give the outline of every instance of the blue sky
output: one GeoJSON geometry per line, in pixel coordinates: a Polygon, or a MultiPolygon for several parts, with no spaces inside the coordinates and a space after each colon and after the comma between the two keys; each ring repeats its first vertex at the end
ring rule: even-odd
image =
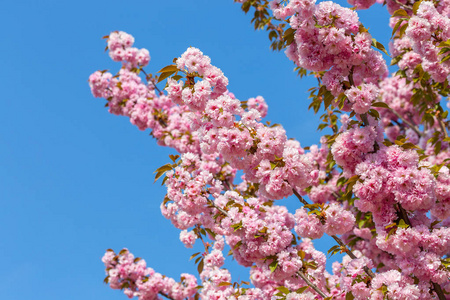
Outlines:
{"type": "MultiPolygon", "coordinates": [[[[170,149],[158,147],[148,132],[141,132],[125,118],[110,115],[104,107],[105,101],[92,97],[87,82],[88,77],[93,71],[107,69],[116,72],[121,66],[112,62],[104,51],[105,41],[100,38],[117,29],[135,35],[136,47],[149,49],[152,59],[146,70],[155,73],[190,46],[195,46],[211,57],[213,64],[221,68],[230,81],[229,89],[241,100],[260,95],[264,96],[270,106],[267,120],[283,124],[290,137],[295,137],[305,146],[318,142],[317,117],[309,111],[306,90],[314,84],[313,80],[300,80],[292,70],[294,65],[282,54],[270,51],[266,32],[255,32],[250,24],[251,15],[245,15],[232,0],[160,1],[75,1],[27,0],[3,2],[0,24],[4,30],[2,36],[0,85],[4,93],[0,99],[3,110],[0,131],[0,203],[0,253],[2,260],[0,271],[0,298],[12,300],[95,299],[127,299],[121,292],[112,290],[102,283],[104,270],[100,259],[107,248],[118,250],[127,247],[138,256],[143,257],[156,271],[178,279],[181,272],[196,273],[196,266],[187,259],[196,250],[184,248],[178,238],[179,233],[160,213],[159,207],[165,192],[159,183],[153,184],[154,170],[169,161],[170,149]]],[[[390,35],[385,8],[380,7],[364,13],[361,19],[375,37],[386,46],[390,35]]],[[[233,279],[246,280],[247,271],[239,269],[233,279]]],[[[297,203],[294,199],[280,201],[295,210],[297,203]]],[[[325,250],[332,246],[325,241],[319,245],[325,250]]],[[[232,261],[228,268],[236,269],[232,261]]]]}

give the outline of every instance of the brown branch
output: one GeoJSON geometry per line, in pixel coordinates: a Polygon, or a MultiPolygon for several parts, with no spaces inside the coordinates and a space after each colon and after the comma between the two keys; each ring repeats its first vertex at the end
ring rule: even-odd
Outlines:
{"type": "Polygon", "coordinates": [[[307,284],[321,296],[324,298],[325,298],[329,297],[319,289],[315,284],[310,281],[302,271],[298,271],[297,273],[307,284]]]}
{"type": "Polygon", "coordinates": [[[442,120],[438,120],[440,121],[438,122],[441,129],[443,133],[445,138],[448,138],[448,134],[444,123],[442,120]]]}
{"type": "Polygon", "coordinates": [[[303,205],[308,205],[308,202],[305,200],[303,198],[295,189],[294,187],[293,192],[299,200],[303,205]]]}
{"type": "Polygon", "coordinates": [[[149,76],[148,75],[145,71],[145,70],[141,68],[140,70],[143,72],[146,77],[146,79],[147,81],[152,83],[153,87],[158,91],[161,96],[162,93],[160,89],[159,89],[153,81],[154,80],[149,80],[149,76]]]}
{"type": "Polygon", "coordinates": [[[439,299],[440,300],[446,300],[446,298],[442,289],[440,285],[434,282],[432,282],[434,290],[436,293],[439,299]]]}
{"type": "Polygon", "coordinates": [[[363,121],[364,126],[369,126],[369,122],[368,119],[367,114],[361,114],[360,116],[362,121],[363,121]]]}
{"type": "MultiPolygon", "coordinates": [[[[331,235],[331,236],[341,247],[341,249],[345,251],[349,256],[349,257],[353,259],[357,259],[357,258],[354,254],[345,244],[340,238],[335,235],[331,235]]],[[[363,266],[363,268],[365,272],[369,277],[374,278],[375,276],[375,275],[367,266],[363,266]]]]}
{"type": "Polygon", "coordinates": [[[402,122],[408,126],[410,128],[411,128],[420,138],[422,135],[417,126],[403,118],[400,114],[393,109],[390,109],[391,112],[395,114],[398,118],[402,120],[402,122]]]}
{"type": "Polygon", "coordinates": [[[348,76],[349,82],[351,86],[355,86],[355,84],[353,78],[353,73],[354,67],[352,67],[350,71],[348,76]]]}
{"type": "Polygon", "coordinates": [[[407,6],[409,5],[404,4],[397,0],[395,0],[393,1],[401,7],[405,9],[413,10],[413,7],[411,6],[407,6]]]}
{"type": "Polygon", "coordinates": [[[398,211],[400,215],[400,219],[401,217],[409,227],[412,227],[412,225],[408,215],[406,211],[401,205],[402,204],[398,203],[398,211]]]}
{"type": "Polygon", "coordinates": [[[166,294],[162,292],[159,292],[159,294],[167,298],[168,299],[175,300],[175,299],[166,294]]]}
{"type": "Polygon", "coordinates": [[[213,200],[207,198],[207,199],[213,207],[220,211],[223,214],[228,217],[228,216],[227,212],[215,204],[213,200]]]}

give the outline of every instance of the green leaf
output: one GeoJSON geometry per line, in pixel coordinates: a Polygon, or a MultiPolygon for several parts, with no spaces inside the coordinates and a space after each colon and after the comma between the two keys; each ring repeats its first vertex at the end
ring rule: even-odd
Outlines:
{"type": "Polygon", "coordinates": [[[167,72],[161,73],[161,74],[158,79],[158,83],[165,79],[169,77],[177,71],[169,71],[167,72]]]}
{"type": "Polygon", "coordinates": [[[229,282],[222,282],[218,284],[219,287],[224,286],[229,286],[233,284],[229,282]]]}
{"type": "Polygon", "coordinates": [[[238,241],[234,247],[233,248],[234,251],[236,249],[242,245],[242,241],[238,241]]]}
{"type": "Polygon", "coordinates": [[[413,4],[413,14],[416,15],[417,13],[417,11],[419,7],[422,2],[422,0],[418,1],[413,4]]]}
{"type": "Polygon", "coordinates": [[[404,17],[409,17],[408,13],[404,10],[403,9],[399,9],[397,10],[393,13],[391,17],[397,17],[395,16],[404,17]]]}
{"type": "Polygon", "coordinates": [[[199,252],[195,253],[192,255],[191,256],[189,259],[189,260],[193,259],[193,258],[201,253],[202,252],[199,252]]]}
{"type": "Polygon", "coordinates": [[[329,249],[327,254],[329,254],[335,251],[336,249],[340,249],[340,247],[341,246],[338,245],[334,246],[329,249]]]}
{"type": "Polygon", "coordinates": [[[173,72],[179,71],[178,67],[174,64],[173,65],[169,65],[163,68],[159,71],[156,73],[160,73],[173,72]]]}
{"type": "Polygon", "coordinates": [[[308,286],[304,286],[306,287],[302,287],[296,290],[295,292],[299,294],[301,294],[310,287],[308,286]]]}
{"type": "Polygon", "coordinates": [[[353,300],[354,298],[353,294],[351,293],[353,292],[347,292],[346,295],[345,300],[353,300]]]}
{"type": "Polygon", "coordinates": [[[372,38],[372,46],[373,46],[378,49],[385,53],[387,55],[389,55],[385,48],[381,43],[376,40],[377,39],[372,38]]]}
{"type": "Polygon", "coordinates": [[[388,108],[389,110],[389,107],[386,103],[382,102],[376,102],[371,104],[373,105],[371,106],[375,107],[388,108]]]}
{"type": "Polygon", "coordinates": [[[408,23],[405,23],[405,24],[401,26],[399,33],[399,38],[402,38],[408,26],[408,23]]]}
{"type": "Polygon", "coordinates": [[[398,29],[400,25],[401,25],[404,20],[403,18],[401,19],[399,19],[395,25],[392,32],[391,37],[392,38],[394,36],[398,29]]]}
{"type": "Polygon", "coordinates": [[[370,109],[368,113],[375,118],[378,119],[380,118],[379,112],[378,111],[374,109],[370,109]]]}
{"type": "Polygon", "coordinates": [[[203,271],[204,265],[204,261],[202,258],[200,262],[198,265],[197,269],[199,274],[203,271]]]}
{"type": "Polygon", "coordinates": [[[409,225],[405,223],[406,222],[402,219],[400,219],[398,226],[398,227],[402,228],[406,228],[405,229],[409,227],[409,225]]]}
{"type": "Polygon", "coordinates": [[[284,294],[288,294],[290,293],[289,289],[283,286],[282,286],[275,288],[284,294]]]}
{"type": "Polygon", "coordinates": [[[278,263],[276,260],[272,262],[269,266],[269,268],[272,274],[274,271],[275,271],[278,265],[278,263]]]}
{"type": "Polygon", "coordinates": [[[450,55],[448,55],[444,57],[441,61],[441,63],[447,61],[449,58],[450,60],[450,55]]]}

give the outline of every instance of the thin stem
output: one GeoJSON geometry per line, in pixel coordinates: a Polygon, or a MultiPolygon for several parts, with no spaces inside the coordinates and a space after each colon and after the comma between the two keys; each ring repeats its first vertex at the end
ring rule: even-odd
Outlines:
{"type": "Polygon", "coordinates": [[[445,138],[448,138],[448,134],[444,123],[442,120],[438,120],[440,121],[438,122],[441,129],[443,133],[445,138]]]}
{"type": "Polygon", "coordinates": [[[411,6],[409,6],[398,1],[399,0],[394,0],[395,4],[396,3],[401,7],[405,9],[413,10],[412,9],[414,8],[411,6]]]}
{"type": "Polygon", "coordinates": [[[159,294],[167,298],[168,299],[175,300],[175,299],[166,294],[162,292],[159,292],[159,294]]]}
{"type": "Polygon", "coordinates": [[[408,226],[412,227],[412,225],[408,215],[406,211],[401,205],[402,204],[398,203],[398,207],[400,215],[400,216],[405,222],[408,226]]]}
{"type": "Polygon", "coordinates": [[[213,200],[209,199],[207,199],[213,207],[220,211],[223,214],[228,217],[228,216],[227,212],[215,204],[213,200]]]}
{"type": "Polygon", "coordinates": [[[351,86],[355,86],[355,84],[353,78],[353,73],[354,67],[352,67],[350,71],[348,76],[349,82],[351,86]]]}
{"type": "Polygon", "coordinates": [[[305,200],[303,198],[295,189],[294,187],[293,192],[299,200],[303,205],[308,205],[308,202],[305,200]]]}
{"type": "MultiPolygon", "coordinates": [[[[345,244],[340,238],[335,235],[331,235],[331,236],[341,247],[352,259],[357,259],[357,258],[354,254],[345,244]]],[[[365,272],[369,277],[374,278],[375,276],[375,274],[366,266],[363,267],[363,268],[365,272]]]]}
{"type": "Polygon", "coordinates": [[[399,113],[392,109],[390,109],[391,112],[395,114],[398,118],[402,120],[402,122],[408,126],[410,128],[420,137],[423,136],[417,127],[417,126],[403,118],[399,113]]]}
{"type": "Polygon", "coordinates": [[[149,78],[147,73],[146,73],[144,69],[141,68],[140,70],[143,72],[146,77],[146,79],[147,81],[152,83],[153,87],[160,93],[158,94],[162,94],[161,90],[160,90],[152,80],[148,80],[148,78],[149,78]]]}
{"type": "Polygon", "coordinates": [[[315,284],[310,281],[302,271],[298,271],[298,273],[297,274],[313,289],[321,296],[324,298],[327,298],[327,295],[320,290],[315,284]]]}

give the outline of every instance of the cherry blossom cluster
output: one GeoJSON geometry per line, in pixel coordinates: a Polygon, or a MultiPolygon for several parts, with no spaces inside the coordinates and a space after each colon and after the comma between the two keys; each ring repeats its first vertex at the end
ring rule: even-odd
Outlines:
{"type": "Polygon", "coordinates": [[[134,43],[134,37],[124,32],[121,31],[117,32],[113,32],[109,35],[108,40],[108,44],[109,54],[112,59],[117,62],[122,62],[132,67],[145,66],[149,64],[150,58],[149,51],[146,49],[139,49],[132,47],[134,43]]]}
{"type": "Polygon", "coordinates": [[[168,95],[174,102],[188,106],[195,114],[192,119],[192,123],[199,127],[193,129],[199,131],[201,152],[209,154],[220,153],[233,168],[244,170],[246,180],[260,184],[259,190],[262,194],[271,199],[280,199],[291,195],[294,188],[303,189],[309,186],[312,171],[311,164],[298,144],[288,142],[285,131],[281,126],[267,127],[259,121],[267,114],[267,108],[262,98],[249,99],[247,109],[243,109],[239,100],[226,90],[229,81],[218,68],[211,65],[210,58],[197,49],[190,47],[176,62],[177,68],[186,73],[186,82],[169,80],[167,89],[168,95]]]}
{"type": "Polygon", "coordinates": [[[160,296],[169,297],[172,299],[192,299],[197,291],[197,278],[190,274],[181,274],[181,282],[177,282],[173,279],[162,275],[156,272],[151,268],[147,267],[145,260],[134,257],[127,249],[124,249],[117,254],[111,250],[107,251],[103,257],[102,260],[106,267],[107,275],[105,282],[109,283],[110,287],[114,289],[124,289],[124,294],[131,298],[136,297],[140,300],[147,300],[160,299],[160,296]]]}
{"type": "MultiPolygon", "coordinates": [[[[127,296],[142,299],[157,299],[161,296],[171,299],[349,299],[445,299],[450,289],[450,172],[447,165],[450,152],[447,125],[439,108],[440,94],[445,95],[448,88],[441,84],[449,75],[449,61],[443,61],[442,43],[449,39],[449,9],[446,1],[423,1],[413,9],[406,0],[387,1],[389,12],[405,8],[405,13],[397,11],[391,22],[402,21],[404,36],[397,34],[390,48],[402,72],[388,78],[386,64],[380,53],[372,47],[384,50],[360,23],[356,12],[329,1],[300,0],[275,1],[269,3],[274,17],[290,26],[286,31],[287,55],[298,67],[311,71],[319,81],[319,87],[312,96],[326,107],[325,119],[333,133],[322,137],[319,144],[303,148],[298,141],[289,139],[282,126],[261,123],[269,108],[261,96],[240,102],[228,89],[228,78],[199,49],[190,47],[170,65],[160,71],[162,79],[167,77],[167,85],[162,93],[156,86],[157,79],[143,70],[150,58],[147,50],[132,48],[135,38],[123,32],[114,32],[107,38],[111,59],[123,63],[116,77],[105,71],[97,71],[90,76],[89,82],[94,97],[106,98],[110,113],[126,116],[141,130],[149,129],[160,145],[173,147],[180,155],[157,170],[157,178],[163,176],[167,194],[161,206],[162,214],[180,230],[180,241],[190,249],[199,240],[205,248],[197,259],[201,287],[193,275],[183,274],[181,282],[162,276],[146,266],[145,261],[136,259],[125,249],[118,254],[108,250],[103,259],[107,270],[107,281],[113,289],[123,289],[127,296]],[[230,272],[224,268],[224,250],[226,246],[239,264],[250,268],[251,288],[243,288],[232,280],[230,272]],[[334,261],[331,274],[326,271],[327,255],[315,249],[311,239],[320,239],[326,233],[336,241],[329,253],[346,253],[341,263],[334,261]],[[293,195],[304,205],[292,213],[275,201],[293,195]],[[419,109],[417,94],[419,89],[430,100],[419,109]],[[416,77],[419,64],[429,76],[416,77]],[[238,183],[236,176],[238,170],[243,173],[238,183]]],[[[368,9],[375,1],[349,0],[358,9],[368,9]]]]}
{"type": "MultiPolygon", "coordinates": [[[[401,69],[406,70],[407,75],[412,76],[416,67],[421,66],[425,72],[427,72],[435,82],[444,82],[449,75],[450,69],[450,64],[449,60],[443,61],[444,56],[448,54],[442,53],[439,44],[446,41],[450,38],[450,21],[449,16],[450,10],[448,1],[441,1],[437,2],[427,1],[422,1],[418,7],[417,12],[409,11],[410,16],[404,36],[393,43],[392,48],[393,55],[402,57],[398,64],[401,69]]],[[[392,14],[397,9],[402,8],[397,4],[394,3],[388,6],[392,14]]],[[[393,27],[399,20],[398,16],[392,19],[391,23],[393,27]]]]}
{"type": "MultiPolygon", "coordinates": [[[[372,48],[372,37],[362,26],[355,12],[330,1],[322,2],[316,5],[314,1],[290,1],[286,7],[275,1],[272,4],[274,16],[283,19],[289,16],[289,23],[291,27],[295,31],[293,40],[286,51],[286,55],[298,66],[315,72],[326,71],[322,79],[325,86],[335,97],[345,91],[346,87],[345,82],[358,86],[364,83],[375,82],[386,75],[387,69],[385,62],[381,54],[372,48]]],[[[364,99],[364,103],[371,99],[364,99]]],[[[373,91],[367,91],[370,95],[373,91]]]]}

